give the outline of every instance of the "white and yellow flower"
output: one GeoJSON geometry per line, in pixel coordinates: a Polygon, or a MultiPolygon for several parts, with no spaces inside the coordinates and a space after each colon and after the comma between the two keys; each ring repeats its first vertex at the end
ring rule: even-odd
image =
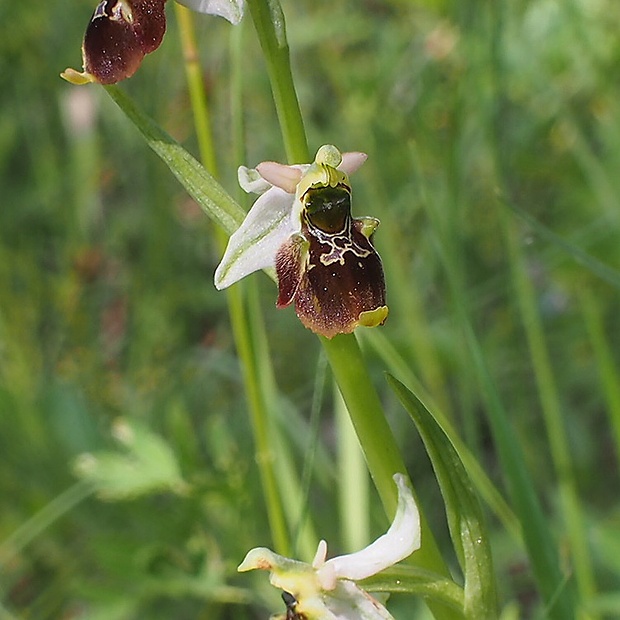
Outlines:
{"type": "Polygon", "coordinates": [[[363,550],[326,560],[327,546],[324,540],[320,542],[313,563],[309,564],[283,557],[266,548],[256,548],[251,550],[238,568],[240,572],[256,569],[269,570],[271,584],[283,590],[287,607],[286,620],[393,620],[392,616],[382,604],[359,586],[356,582],[374,575],[404,559],[420,547],[421,541],[420,519],[417,506],[403,474],[395,474],[394,479],[398,488],[398,506],[394,520],[387,532],[363,550]]]}

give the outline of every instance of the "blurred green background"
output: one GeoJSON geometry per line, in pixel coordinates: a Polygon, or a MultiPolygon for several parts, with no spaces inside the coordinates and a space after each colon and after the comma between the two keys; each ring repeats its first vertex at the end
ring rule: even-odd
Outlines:
{"type": "MultiPolygon", "coordinates": [[[[235,568],[250,547],[270,544],[239,367],[222,294],[214,290],[211,278],[220,255],[210,224],[99,86],[69,86],[57,75],[68,66],[80,68],[80,42],[94,5],[86,0],[0,1],[0,593],[0,619],[263,618],[281,605],[263,580],[237,576],[235,568]],[[120,501],[100,500],[76,474],[88,467],[88,453],[119,450],[114,435],[143,433],[163,471],[142,472],[146,491],[120,501]],[[245,588],[264,588],[260,597],[245,588]]],[[[384,260],[391,314],[384,328],[360,336],[426,511],[443,546],[449,547],[441,499],[421,443],[381,378],[385,366],[407,382],[417,381],[451,419],[501,490],[504,483],[490,436],[484,405],[459,318],[463,308],[472,321],[559,546],[565,542],[565,516],[558,498],[558,480],[566,479],[577,488],[602,609],[620,616],[620,482],[619,478],[620,412],[618,290],[515,215],[509,206],[517,206],[576,247],[616,270],[620,260],[620,15],[616,0],[283,1],[294,73],[312,151],[324,143],[369,153],[369,161],[354,178],[354,213],[382,219],[375,241],[384,260]],[[571,471],[556,471],[543,408],[558,408],[568,435],[571,471]]],[[[241,26],[246,154],[241,161],[232,146],[230,55],[232,27],[221,18],[195,17],[223,185],[237,198],[236,166],[285,158],[264,65],[249,18],[241,26]]],[[[303,466],[321,347],[298,322],[291,309],[276,312],[274,284],[257,274],[289,446],[298,472],[303,466]]],[[[197,152],[174,13],[168,6],[168,33],[161,47],[122,88],[191,152],[197,152]]],[[[542,617],[524,553],[490,515],[494,555],[504,610],[519,617],[542,617]]],[[[339,547],[338,509],[334,490],[333,407],[329,391],[322,404],[321,439],[312,474],[311,511],[320,535],[339,547]]],[[[372,532],[386,528],[372,495],[372,532]]],[[[397,617],[410,618],[410,600],[397,617]]]]}

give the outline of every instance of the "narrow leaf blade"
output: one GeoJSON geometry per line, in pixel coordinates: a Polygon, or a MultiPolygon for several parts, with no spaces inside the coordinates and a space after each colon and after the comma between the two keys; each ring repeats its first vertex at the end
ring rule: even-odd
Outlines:
{"type": "Polygon", "coordinates": [[[114,85],[103,87],[126,116],[142,135],[151,149],[159,156],[208,216],[220,225],[230,235],[240,226],[246,215],[244,211],[198,161],[139,108],[119,87],[114,85]]]}
{"type": "Polygon", "coordinates": [[[388,382],[416,425],[430,458],[444,499],[449,528],[455,549],[465,577],[464,599],[465,613],[467,617],[476,619],[493,618],[497,616],[497,600],[494,586],[495,580],[489,542],[481,507],[465,468],[449,438],[427,408],[410,390],[391,375],[387,375],[388,382]]]}

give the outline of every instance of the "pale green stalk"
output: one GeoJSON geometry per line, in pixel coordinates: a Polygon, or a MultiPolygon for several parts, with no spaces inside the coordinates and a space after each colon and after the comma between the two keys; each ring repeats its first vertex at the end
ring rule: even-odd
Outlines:
{"type": "MultiPolygon", "coordinates": [[[[488,384],[489,410],[497,445],[504,463],[503,468],[509,482],[517,513],[521,520],[526,543],[539,589],[545,600],[549,617],[560,620],[567,620],[576,616],[575,588],[561,572],[558,550],[536,496],[534,484],[526,468],[521,450],[514,438],[505,436],[509,426],[507,415],[494,386],[490,380],[490,374],[481,354],[477,351],[484,381],[488,384]]],[[[544,390],[548,433],[560,432],[560,438],[550,437],[552,453],[561,454],[562,467],[570,467],[570,458],[563,454],[565,444],[559,408],[552,400],[551,392],[557,391],[546,382],[553,380],[548,362],[541,351],[542,327],[528,327],[529,321],[536,321],[537,317],[533,296],[514,245],[514,239],[511,234],[506,234],[506,241],[509,246],[509,258],[518,293],[517,297],[526,327],[534,364],[538,366],[536,370],[539,389],[544,390]]],[[[501,189],[505,188],[509,173],[502,147],[502,121],[501,112],[505,92],[502,41],[504,14],[508,7],[503,1],[491,6],[492,35],[490,41],[489,51],[492,74],[492,98],[494,112],[489,130],[496,177],[495,181],[501,189]]],[[[505,217],[500,213],[500,219],[506,233],[505,217]]],[[[567,497],[565,485],[562,492],[564,501],[567,497]]],[[[468,331],[473,337],[473,330],[469,324],[468,331]]],[[[568,518],[573,519],[577,512],[573,512],[568,518]]],[[[567,474],[566,481],[572,477],[567,474]]]]}
{"type": "MultiPolygon", "coordinates": [[[[394,437],[385,417],[379,397],[374,387],[355,337],[351,334],[342,334],[330,339],[320,337],[338,386],[346,404],[372,477],[388,517],[393,518],[397,503],[397,491],[392,479],[393,474],[399,472],[406,474],[406,469],[394,437]]],[[[253,20],[269,69],[269,73],[288,158],[290,162],[306,162],[310,160],[300,109],[295,92],[288,54],[283,13],[277,0],[248,0],[253,20]]],[[[421,517],[423,546],[410,559],[413,564],[444,575],[450,575],[426,520],[422,513],[421,517]]],[[[435,603],[429,603],[436,618],[454,619],[454,611],[435,603]]]]}
{"type": "MultiPolygon", "coordinates": [[[[522,317],[522,323],[526,334],[550,449],[551,458],[557,476],[560,505],[566,526],[577,584],[581,600],[586,602],[595,596],[596,590],[592,561],[588,547],[587,536],[572,463],[568,438],[564,422],[561,402],[546,343],[543,324],[538,309],[534,286],[526,270],[524,257],[515,232],[507,219],[507,214],[502,212],[500,216],[503,226],[518,306],[522,317]]],[[[593,614],[587,618],[595,618],[593,614]]]]}
{"type": "Polygon", "coordinates": [[[7,566],[15,556],[20,554],[30,542],[68,512],[93,493],[94,489],[91,483],[87,481],[79,481],[54,498],[19,527],[0,544],[0,566],[7,566]]]}
{"type": "Polygon", "coordinates": [[[368,472],[355,430],[352,425],[346,406],[339,391],[335,390],[333,401],[338,442],[338,475],[339,505],[341,532],[341,545],[344,552],[354,552],[367,546],[370,541],[370,520],[369,485],[368,472]]]}
{"type": "Polygon", "coordinates": [[[556,605],[548,609],[548,617],[557,620],[567,620],[573,617],[571,594],[559,569],[559,557],[557,549],[534,489],[531,477],[526,467],[523,453],[510,422],[508,413],[502,402],[477,336],[473,328],[464,281],[460,268],[463,252],[452,220],[441,221],[439,217],[440,206],[424,202],[427,213],[437,239],[437,250],[442,261],[452,297],[455,317],[458,322],[466,348],[468,366],[477,385],[483,402],[514,508],[520,521],[523,537],[541,593],[548,604],[552,602],[556,605]]]}
{"type": "Polygon", "coordinates": [[[274,414],[280,408],[280,398],[276,382],[258,290],[257,281],[249,282],[246,318],[249,322],[252,348],[254,359],[257,366],[257,375],[262,400],[269,409],[269,438],[271,450],[277,464],[274,472],[278,488],[280,501],[289,526],[289,531],[294,533],[294,538],[290,545],[291,552],[299,550],[299,556],[310,562],[315,556],[318,539],[312,521],[306,510],[307,502],[304,486],[297,473],[290,443],[280,430],[286,423],[281,420],[276,420],[274,414]]]}
{"type": "MultiPolygon", "coordinates": [[[[574,616],[574,608],[570,591],[559,569],[559,554],[537,497],[531,477],[525,465],[523,453],[508,419],[508,414],[501,401],[480,345],[465,310],[462,306],[458,311],[459,317],[485,404],[504,473],[515,508],[521,522],[523,535],[536,579],[548,606],[547,613],[549,618],[560,620],[568,620],[574,616]]],[[[455,296],[464,295],[456,289],[455,296]]],[[[462,305],[457,302],[457,309],[462,305]]]]}
{"type": "Polygon", "coordinates": [[[274,470],[276,452],[271,440],[272,436],[269,405],[266,401],[259,377],[260,371],[260,363],[253,342],[253,336],[243,298],[243,286],[236,286],[227,291],[231,324],[243,374],[246,394],[249,406],[250,416],[255,444],[255,457],[260,473],[270,528],[276,550],[281,548],[281,554],[288,556],[291,552],[291,544],[282,503],[274,470]]]}
{"type": "MultiPolygon", "coordinates": [[[[267,511],[268,519],[275,549],[286,556],[292,551],[285,519],[283,506],[277,484],[274,468],[276,451],[271,441],[273,434],[270,430],[272,423],[270,412],[273,408],[262,386],[260,375],[264,368],[264,359],[259,362],[256,349],[252,342],[252,331],[249,325],[249,319],[243,297],[243,285],[227,289],[226,293],[231,324],[237,350],[240,357],[245,389],[256,447],[256,460],[258,465],[267,511]]],[[[196,131],[202,159],[205,166],[213,175],[217,176],[215,152],[209,120],[208,104],[203,82],[194,33],[192,11],[174,2],[177,16],[196,131]]],[[[219,245],[223,251],[227,241],[227,235],[219,229],[217,236],[219,245]]]]}
{"type": "Polygon", "coordinates": [[[602,388],[607,404],[607,411],[613,435],[617,462],[620,461],[620,374],[610,347],[608,338],[605,332],[604,324],[601,314],[599,305],[594,294],[588,288],[582,287],[579,290],[579,297],[586,325],[597,364],[602,388]]]}
{"type": "MultiPolygon", "coordinates": [[[[302,535],[309,520],[309,501],[312,481],[315,470],[316,454],[319,446],[321,427],[321,410],[328,373],[327,360],[324,354],[320,354],[317,361],[311,411],[308,430],[309,438],[308,446],[305,451],[301,482],[301,489],[297,491],[301,499],[295,504],[298,506],[297,517],[294,529],[295,534],[293,547],[295,552],[301,547],[302,535]]],[[[294,553],[294,557],[299,557],[299,553],[294,553]]]]}
{"type": "Polygon", "coordinates": [[[210,120],[209,109],[199,58],[199,53],[196,41],[193,23],[193,13],[187,8],[175,2],[174,7],[181,39],[187,83],[190,96],[194,124],[202,162],[208,171],[215,177],[219,177],[210,120]]]}

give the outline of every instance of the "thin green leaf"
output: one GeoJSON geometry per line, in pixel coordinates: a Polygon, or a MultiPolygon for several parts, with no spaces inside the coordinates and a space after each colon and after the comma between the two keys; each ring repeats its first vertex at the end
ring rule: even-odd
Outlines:
{"type": "Polygon", "coordinates": [[[488,538],[481,507],[465,468],[449,438],[423,403],[407,388],[392,376],[387,374],[388,382],[415,423],[422,438],[432,463],[445,503],[450,533],[465,577],[464,602],[466,617],[480,619],[497,617],[497,603],[491,554],[488,538]]]}
{"type": "Polygon", "coordinates": [[[524,547],[519,520],[511,508],[485,472],[483,468],[443,411],[438,408],[406,362],[397,350],[393,343],[380,330],[365,330],[359,334],[363,342],[368,342],[375,352],[383,361],[389,372],[414,389],[426,403],[430,405],[434,416],[450,439],[466,469],[468,474],[480,496],[520,546],[524,547]]]}
{"type": "Polygon", "coordinates": [[[459,611],[463,610],[464,600],[463,589],[451,580],[430,571],[407,565],[398,565],[386,569],[380,573],[361,581],[360,585],[365,589],[371,592],[403,593],[416,595],[431,599],[440,601],[459,611]]]}
{"type": "Polygon", "coordinates": [[[245,217],[245,212],[197,160],[149,117],[141,111],[127,95],[116,86],[104,86],[106,91],[136,128],[140,131],[151,149],[159,156],[208,216],[220,225],[228,234],[232,234],[240,225],[245,217]]]}
{"type": "Polygon", "coordinates": [[[545,226],[525,211],[519,207],[506,201],[502,201],[504,205],[511,209],[518,217],[524,221],[540,236],[553,243],[558,246],[566,252],[576,261],[588,269],[594,274],[607,282],[616,288],[620,288],[620,272],[617,271],[602,263],[578,247],[567,241],[545,226]]]}

